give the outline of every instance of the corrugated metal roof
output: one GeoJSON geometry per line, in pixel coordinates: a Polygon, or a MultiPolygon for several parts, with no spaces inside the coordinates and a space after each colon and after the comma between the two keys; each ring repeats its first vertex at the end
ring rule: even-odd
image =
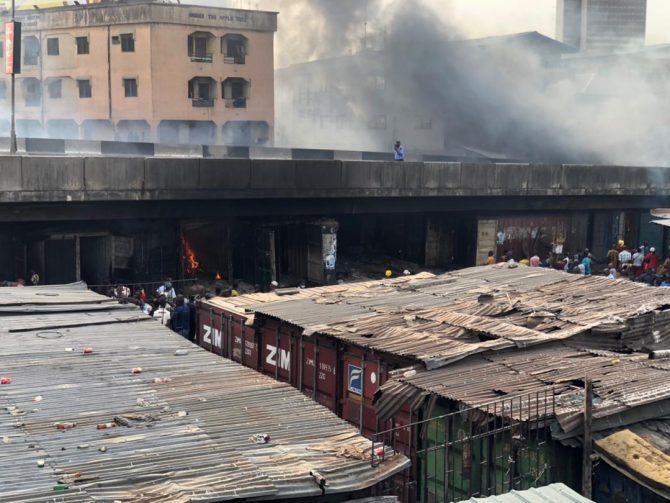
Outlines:
{"type": "Polygon", "coordinates": [[[440,276],[404,282],[381,281],[321,288],[318,292],[302,291],[297,299],[251,305],[250,309],[259,315],[272,317],[302,328],[305,334],[320,333],[365,347],[421,361],[429,368],[437,368],[478,352],[536,345],[548,342],[575,338],[600,349],[640,349],[662,345],[670,335],[670,314],[663,311],[670,303],[670,291],[624,280],[614,281],[601,277],[584,277],[547,269],[501,266],[468,268],[440,276]]]}
{"type": "Polygon", "coordinates": [[[420,391],[432,393],[495,414],[521,420],[556,418],[564,432],[572,432],[581,426],[584,399],[583,380],[588,375],[594,382],[594,429],[609,427],[609,425],[598,426],[596,421],[649,404],[670,400],[670,371],[658,368],[646,355],[628,355],[596,353],[558,343],[552,343],[520,351],[506,351],[476,356],[449,366],[434,370],[398,372],[396,377],[382,386],[377,408],[382,417],[390,417],[403,402],[398,396],[408,401],[420,391]],[[509,400],[510,410],[493,410],[493,404],[504,398],[509,400]]]}
{"type": "MultiPolygon", "coordinates": [[[[322,495],[310,471],[322,474],[327,481],[326,494],[345,493],[369,487],[406,467],[409,462],[404,456],[390,456],[379,467],[371,467],[371,445],[357,430],[292,387],[202,350],[147,317],[134,318],[139,311],[133,309],[71,314],[69,304],[57,304],[57,298],[89,304],[108,302],[102,297],[87,291],[39,290],[58,292],[60,297],[50,297],[54,314],[35,316],[22,314],[6,315],[0,328],[2,375],[12,377],[12,384],[0,386],[0,433],[3,443],[0,453],[0,490],[2,502],[89,501],[206,502],[253,498],[282,499],[322,495]],[[269,434],[269,444],[257,444],[251,439],[257,434],[269,434]],[[77,423],[72,429],[58,430],[56,423],[77,423]],[[116,422],[121,426],[99,430],[96,425],[116,422]],[[84,356],[82,348],[92,346],[94,353],[84,356]],[[69,487],[55,492],[59,481],[69,487]],[[130,371],[137,366],[143,370],[137,375],[130,371]],[[37,468],[39,459],[45,460],[44,468],[37,468]]],[[[34,301],[35,292],[25,296],[24,289],[2,289],[0,306],[34,301]]]]}
{"type": "Polygon", "coordinates": [[[585,498],[562,483],[556,483],[547,486],[520,491],[512,491],[502,495],[483,498],[472,498],[466,501],[472,503],[593,503],[592,500],[585,498]]]}

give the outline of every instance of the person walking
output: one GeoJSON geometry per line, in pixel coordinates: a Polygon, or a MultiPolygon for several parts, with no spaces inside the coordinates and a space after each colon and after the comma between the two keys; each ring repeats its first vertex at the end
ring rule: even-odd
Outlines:
{"type": "Polygon", "coordinates": [[[173,330],[186,339],[190,341],[190,333],[191,329],[190,318],[190,307],[185,303],[185,299],[183,295],[178,295],[176,298],[176,306],[172,320],[172,326],[173,330]]]}
{"type": "Polygon", "coordinates": [[[395,142],[394,147],[394,160],[397,161],[404,161],[405,159],[405,151],[404,147],[399,140],[395,142]]]}

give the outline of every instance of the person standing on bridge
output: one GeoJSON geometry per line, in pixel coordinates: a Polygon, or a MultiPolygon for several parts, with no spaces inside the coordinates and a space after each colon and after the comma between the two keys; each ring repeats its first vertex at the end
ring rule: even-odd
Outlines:
{"type": "Polygon", "coordinates": [[[397,161],[404,161],[405,159],[405,151],[404,147],[398,139],[395,143],[394,148],[394,160],[397,161]]]}

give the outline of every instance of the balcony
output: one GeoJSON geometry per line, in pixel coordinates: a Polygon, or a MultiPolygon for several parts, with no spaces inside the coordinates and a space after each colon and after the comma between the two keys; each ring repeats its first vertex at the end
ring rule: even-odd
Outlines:
{"type": "Polygon", "coordinates": [[[192,106],[196,108],[209,108],[214,107],[214,99],[193,99],[192,102],[192,106]]]}
{"type": "Polygon", "coordinates": [[[234,98],[232,99],[227,99],[225,100],[225,104],[226,108],[234,108],[238,109],[247,107],[247,98],[234,98]]]}
{"type": "Polygon", "coordinates": [[[195,55],[191,56],[191,62],[200,63],[212,63],[213,61],[213,55],[211,54],[207,54],[205,55],[195,55]]]}
{"type": "Polygon", "coordinates": [[[227,64],[245,64],[246,60],[246,59],[245,55],[239,55],[235,56],[224,56],[224,63],[227,64]]]}

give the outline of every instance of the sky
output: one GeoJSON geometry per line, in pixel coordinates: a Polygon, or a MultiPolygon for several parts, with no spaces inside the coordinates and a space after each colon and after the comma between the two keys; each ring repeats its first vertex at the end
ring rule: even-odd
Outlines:
{"type": "MultiPolygon", "coordinates": [[[[527,31],[538,31],[551,37],[555,37],[556,0],[440,0],[431,2],[440,6],[438,9],[445,20],[452,26],[458,26],[468,37],[481,37],[527,31]]],[[[670,43],[670,0],[648,0],[648,22],[647,44],[670,43]]],[[[281,12],[289,6],[310,0],[190,0],[194,3],[245,8],[257,8],[281,12]]],[[[281,45],[281,32],[278,36],[278,44],[281,45]]],[[[280,30],[285,28],[280,25],[280,30]]]]}

